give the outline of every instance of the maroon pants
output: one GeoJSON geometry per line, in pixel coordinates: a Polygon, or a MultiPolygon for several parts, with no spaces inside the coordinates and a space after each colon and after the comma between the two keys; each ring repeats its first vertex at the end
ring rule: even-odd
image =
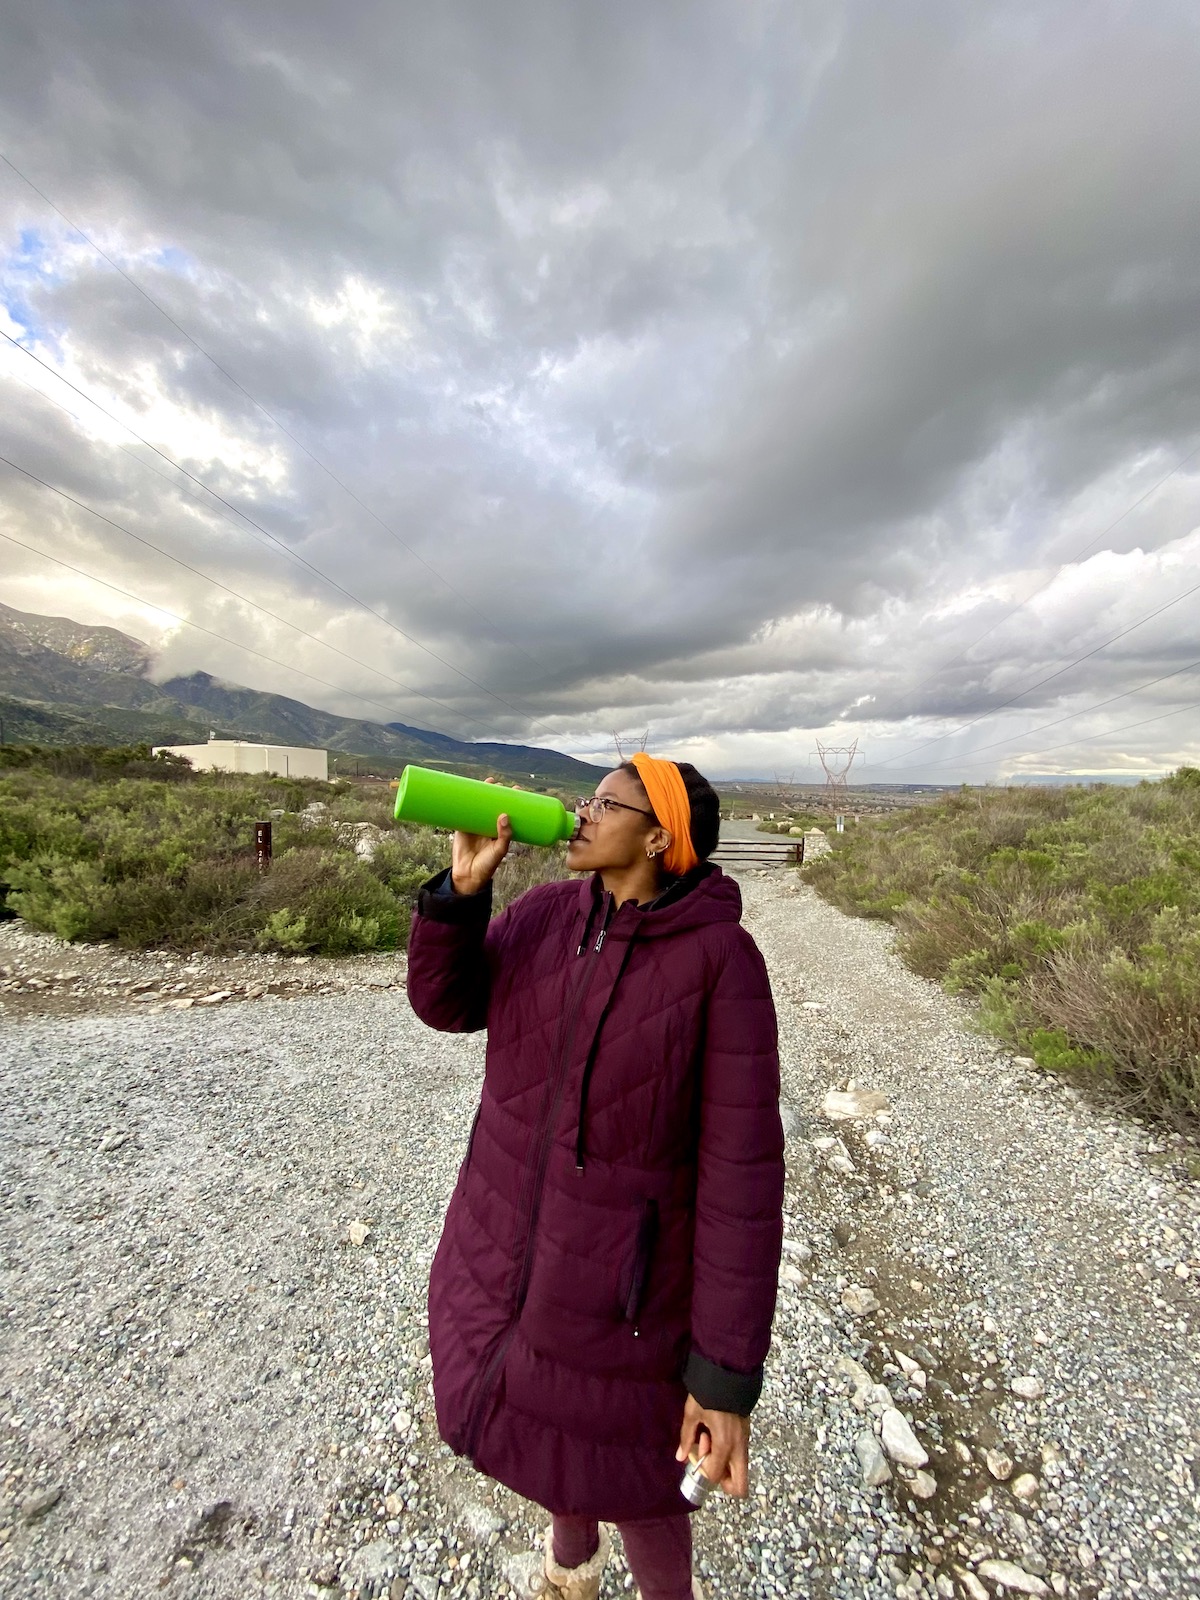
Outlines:
{"type": "MultiPolygon", "coordinates": [[[[643,1600],[692,1600],[692,1543],[690,1513],[682,1511],[661,1517],[619,1522],[617,1526],[622,1538],[629,1567],[643,1600]]],[[[563,1567],[571,1568],[581,1565],[594,1555],[599,1545],[598,1523],[585,1517],[554,1515],[553,1520],[553,1544],[555,1559],[563,1567]]]]}

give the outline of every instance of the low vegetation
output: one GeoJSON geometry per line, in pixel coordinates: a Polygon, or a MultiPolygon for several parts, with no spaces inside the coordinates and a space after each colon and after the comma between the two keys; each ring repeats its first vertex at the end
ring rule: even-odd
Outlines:
{"type": "MultiPolygon", "coordinates": [[[[334,955],[404,946],[419,885],[449,862],[450,836],[429,829],[392,826],[390,787],[197,772],[173,757],[153,757],[148,747],[39,750],[0,748],[0,895],[5,910],[65,939],[214,952],[265,950],[334,955]],[[274,860],[261,872],[254,856],[254,823],[272,820],[274,860]]],[[[501,906],[534,882],[565,875],[563,853],[517,846],[496,877],[496,899],[501,906]]]]}
{"type": "Polygon", "coordinates": [[[817,828],[825,829],[831,826],[833,819],[828,815],[805,811],[796,813],[780,814],[762,820],[758,823],[756,831],[765,833],[790,835],[794,829],[804,832],[817,828]]]}
{"type": "Polygon", "coordinates": [[[833,850],[804,871],[821,894],[846,911],[891,920],[898,929],[898,949],[913,969],[979,1001],[982,1023],[1044,1066],[1106,1076],[1150,1110],[1191,1120],[1200,1117],[1200,769],[1182,768],[1167,779],[1127,789],[1107,786],[969,791],[830,838],[833,850]]]}

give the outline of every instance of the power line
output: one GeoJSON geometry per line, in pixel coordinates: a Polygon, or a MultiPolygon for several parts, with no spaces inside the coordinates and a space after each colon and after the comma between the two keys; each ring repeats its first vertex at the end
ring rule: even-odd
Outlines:
{"type": "Polygon", "coordinates": [[[545,670],[545,665],[497,627],[495,623],[423,556],[403,539],[389,524],[306,445],[292,433],[131,275],[110,256],[6,155],[0,152],[0,160],[75,232],[185,339],[242,395],[401,547],[422,565],[501,638],[533,664],[545,670]]]}
{"type": "MultiPolygon", "coordinates": [[[[230,512],[211,505],[199,496],[189,492],[184,485],[178,483],[172,479],[165,473],[158,470],[150,463],[137,456],[128,446],[118,445],[117,447],[141,468],[159,477],[176,491],[210,514],[214,513],[235,528],[238,532],[245,533],[252,530],[249,535],[258,542],[263,542],[256,536],[261,534],[263,538],[269,540],[280,548],[285,556],[295,561],[326,581],[338,592],[353,600],[355,598],[344,590],[333,580],[328,578],[304,558],[292,551],[287,545],[249,518],[243,513],[233,510],[233,516],[230,512]],[[242,527],[240,523],[234,520],[235,515],[248,524],[248,527],[242,527]]],[[[484,723],[466,713],[450,707],[436,698],[422,691],[395,679],[381,669],[369,662],[365,662],[333,645],[315,635],[306,634],[306,637],[314,638],[317,642],[343,656],[357,665],[362,666],[382,677],[387,681],[406,692],[428,700],[434,704],[440,705],[454,716],[479,728],[484,731],[490,731],[484,723]]],[[[65,379],[61,379],[87,402],[95,406],[101,413],[128,430],[139,443],[143,443],[171,465],[177,465],[163,453],[143,439],[118,418],[104,409],[82,391],[77,389],[65,379]]],[[[59,401],[55,400],[27,380],[17,377],[16,380],[29,388],[42,399],[47,401],[78,421],[78,417],[59,401]]],[[[181,565],[188,565],[157,545],[149,545],[161,554],[181,565]]],[[[15,466],[17,470],[32,478],[39,483],[43,483],[43,481],[11,461],[7,464],[15,466]]],[[[76,501],[83,509],[91,511],[98,516],[102,515],[91,507],[82,502],[76,501]]],[[[373,616],[379,616],[362,602],[355,601],[373,616]]],[[[279,618],[290,627],[296,627],[298,632],[306,632],[285,619],[279,618]]],[[[114,521],[112,525],[127,533],[130,531],[114,521]]],[[[200,574],[207,581],[218,583],[216,579],[208,579],[206,574],[200,574]]],[[[192,477],[181,466],[178,470],[185,473],[185,476],[192,477]]],[[[43,486],[53,489],[56,487],[45,482],[43,486]]],[[[205,489],[205,492],[211,494],[216,492],[205,489]]],[[[139,538],[141,536],[130,534],[131,537],[139,538]]],[[[247,600],[249,604],[254,605],[257,603],[247,600]]],[[[148,540],[142,539],[143,543],[149,544],[148,540]]],[[[60,375],[53,374],[53,369],[49,369],[55,377],[60,375]]],[[[59,489],[54,492],[65,493],[59,489]]],[[[380,620],[387,622],[382,616],[380,620]]],[[[408,637],[401,633],[401,637],[408,637]]],[[[188,570],[197,570],[188,567],[188,570]]],[[[194,479],[191,481],[200,482],[194,479]]],[[[106,518],[102,520],[112,520],[106,518]]]]}
{"type": "Polygon", "coordinates": [[[109,581],[37,548],[1,530],[0,538],[133,601],[156,611],[181,624],[243,651],[252,656],[329,688],[389,711],[388,707],[363,695],[355,693],[288,663],[279,660],[216,631],[205,627],[172,611],[156,602],[147,600],[109,581]]]}
{"type": "MultiPolygon", "coordinates": [[[[322,639],[178,557],[32,472],[0,453],[0,462],[142,545],[264,615],[292,629],[304,637],[383,677],[407,693],[417,696],[468,722],[473,720],[432,696],[406,685],[322,639]]],[[[344,689],[340,691],[387,710],[391,716],[393,711],[376,700],[344,689]]]]}
{"type": "MultiPolygon", "coordinates": [[[[1073,720],[1132,696],[1182,674],[1200,668],[1200,659],[1105,700],[1090,705],[1018,734],[1007,736],[988,745],[977,748],[969,754],[973,755],[1010,743],[1028,738],[1037,733],[1073,720]]],[[[923,764],[921,768],[960,764],[957,758],[944,758],[933,762],[923,764]]]]}
{"type": "MultiPolygon", "coordinates": [[[[1109,731],[1107,737],[1154,723],[1190,711],[1200,710],[1200,701],[1131,723],[1109,731]]],[[[1050,747],[1022,753],[1023,754],[1048,754],[1058,750],[1076,747],[1081,741],[1075,738],[1050,747]]],[[[961,764],[965,768],[980,766],[993,766],[994,762],[966,762],[961,764]]],[[[898,770],[926,770],[923,765],[917,768],[910,769],[902,768],[898,770]]]]}
{"type": "MultiPolygon", "coordinates": [[[[94,407],[103,415],[194,483],[231,512],[281,549],[292,559],[311,571],[344,597],[367,612],[408,642],[518,716],[528,719],[534,729],[543,726],[530,712],[499,695],[424,644],[293,550],[283,541],[143,436],[29,348],[0,328],[0,337],[94,407]]],[[[476,720],[476,726],[486,726],[476,720]]]]}
{"type": "MultiPolygon", "coordinates": [[[[958,728],[925,741],[905,754],[910,756],[920,750],[963,732],[983,720],[996,714],[1043,685],[1054,680],[1134,631],[1191,595],[1200,591],[1199,583],[1156,609],[1102,643],[1062,667],[1029,685],[997,706],[991,708],[958,728]]],[[[889,765],[901,757],[896,756],[875,764],[877,768],[889,765]]]]}
{"type": "Polygon", "coordinates": [[[1148,488],[1098,534],[1064,561],[1059,563],[1054,573],[975,638],[955,656],[940,664],[938,668],[909,689],[910,696],[936,678],[949,667],[962,660],[982,641],[1020,611],[1054,582],[1066,567],[1078,561],[1113,531],[1120,523],[1200,454],[1199,444],[1176,463],[1167,473],[1148,488]]]}

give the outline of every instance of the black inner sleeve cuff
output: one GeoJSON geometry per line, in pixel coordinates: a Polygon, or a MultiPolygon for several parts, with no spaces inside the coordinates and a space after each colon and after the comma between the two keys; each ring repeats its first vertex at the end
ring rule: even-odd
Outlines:
{"type": "Polygon", "coordinates": [[[441,922],[459,923],[490,919],[492,904],[492,885],[490,880],[483,889],[473,894],[459,894],[452,888],[451,869],[447,868],[430,878],[418,891],[417,909],[420,914],[441,922]]]}
{"type": "Polygon", "coordinates": [[[737,1372],[714,1363],[693,1350],[689,1356],[684,1370],[684,1381],[689,1393],[705,1409],[724,1411],[748,1417],[760,1397],[763,1383],[763,1371],[761,1367],[750,1373],[737,1372]]]}

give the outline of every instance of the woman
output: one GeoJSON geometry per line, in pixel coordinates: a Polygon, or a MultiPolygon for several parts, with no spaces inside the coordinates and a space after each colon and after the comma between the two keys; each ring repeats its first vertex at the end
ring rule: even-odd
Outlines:
{"type": "Polygon", "coordinates": [[[567,851],[567,867],[591,877],[536,886],[490,920],[491,880],[512,839],[506,816],[497,839],[455,833],[451,868],[423,887],[413,919],[407,988],[414,1010],[429,1026],[450,1031],[489,1030],[483,1092],[431,1272],[428,1313],[440,1436],[485,1473],[551,1511],[541,1594],[595,1600],[610,1545],[598,1522],[617,1523],[642,1600],[687,1600],[701,1592],[691,1575],[691,1526],[679,1482],[689,1453],[706,1452],[704,1472],[731,1495],[747,1495],[749,1417],[760,1391],[774,1308],[782,1235],[783,1154],[775,1016],[764,960],[740,920],[740,889],[706,859],[718,842],[718,796],[691,766],[640,755],[603,778],[567,851]]]}

